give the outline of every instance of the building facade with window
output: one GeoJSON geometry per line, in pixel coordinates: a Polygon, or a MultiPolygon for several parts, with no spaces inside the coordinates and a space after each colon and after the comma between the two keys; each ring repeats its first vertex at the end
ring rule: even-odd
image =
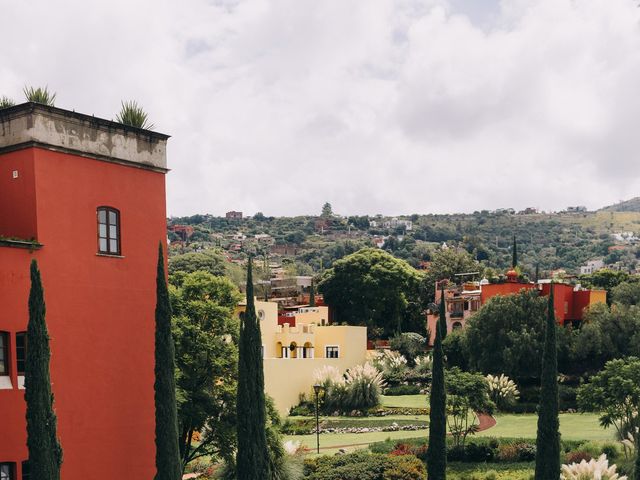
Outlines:
{"type": "MultiPolygon", "coordinates": [[[[349,368],[367,362],[367,327],[328,325],[329,312],[327,306],[309,307],[302,307],[295,314],[295,325],[284,322],[278,322],[278,304],[274,302],[255,301],[256,313],[260,321],[263,348],[265,388],[266,393],[272,397],[278,410],[284,414],[299,402],[299,395],[311,391],[314,381],[314,372],[322,366],[331,365],[343,372],[349,368]]],[[[238,315],[244,314],[245,306],[241,304],[238,308],[238,315]]]]}
{"type": "Polygon", "coordinates": [[[27,459],[24,392],[24,366],[29,344],[25,334],[28,320],[29,266],[32,259],[38,260],[44,287],[51,352],[51,377],[59,435],[64,454],[62,478],[75,479],[152,478],[155,472],[154,417],[154,334],[155,284],[158,243],[166,241],[165,186],[167,136],[48,106],[28,103],[0,110],[0,421],[2,436],[0,443],[0,476],[1,480],[29,479],[27,459]]]}

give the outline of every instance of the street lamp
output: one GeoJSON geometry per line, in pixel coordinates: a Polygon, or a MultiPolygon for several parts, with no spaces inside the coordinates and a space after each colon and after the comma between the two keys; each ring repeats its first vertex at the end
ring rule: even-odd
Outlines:
{"type": "Polygon", "coordinates": [[[320,454],[319,447],[319,394],[321,390],[325,390],[323,386],[319,384],[314,384],[313,388],[315,395],[315,405],[316,425],[317,447],[317,453],[320,454]]]}

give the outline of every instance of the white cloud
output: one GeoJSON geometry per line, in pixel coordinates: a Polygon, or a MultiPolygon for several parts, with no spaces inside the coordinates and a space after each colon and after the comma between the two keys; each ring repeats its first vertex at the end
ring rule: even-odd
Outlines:
{"type": "Polygon", "coordinates": [[[78,0],[21,2],[0,0],[5,41],[0,45],[0,84],[6,93],[18,98],[23,84],[47,84],[58,93],[58,105],[112,119],[122,99],[136,98],[146,107],[158,129],[172,135],[169,148],[168,209],[171,214],[220,213],[232,209],[276,215],[318,212],[326,199],[341,213],[394,213],[464,211],[505,206],[557,209],[574,203],[596,207],[636,194],[640,189],[640,170],[635,166],[640,143],[635,127],[640,114],[640,13],[633,0],[507,0],[485,11],[464,0],[325,0],[257,0],[94,2],[90,6],[78,0]]]}

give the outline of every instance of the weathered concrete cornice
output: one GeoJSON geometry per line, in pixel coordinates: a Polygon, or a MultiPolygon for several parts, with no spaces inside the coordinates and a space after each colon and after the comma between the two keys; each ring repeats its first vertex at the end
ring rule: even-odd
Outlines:
{"type": "Polygon", "coordinates": [[[102,160],[165,172],[167,171],[166,146],[168,135],[124,125],[107,120],[58,108],[29,102],[0,110],[0,152],[26,148],[32,146],[73,153],[102,160]]]}

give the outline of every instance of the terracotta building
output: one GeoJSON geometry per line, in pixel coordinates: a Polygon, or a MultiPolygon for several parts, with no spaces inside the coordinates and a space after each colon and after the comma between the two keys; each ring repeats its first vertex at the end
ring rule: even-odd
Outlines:
{"type": "MultiPolygon", "coordinates": [[[[590,290],[569,284],[557,283],[551,284],[548,280],[542,280],[537,283],[520,281],[516,271],[510,270],[506,275],[506,281],[501,283],[490,283],[485,279],[479,282],[467,282],[460,286],[454,285],[445,289],[445,298],[447,326],[448,332],[465,327],[468,320],[479,308],[492,298],[498,295],[509,295],[518,293],[523,290],[537,290],[543,296],[548,296],[552,285],[554,289],[554,307],[557,324],[563,325],[581,321],[586,307],[593,304],[606,302],[606,290],[590,290]]],[[[438,318],[438,310],[427,312],[427,324],[431,334],[430,341],[432,345],[435,338],[435,328],[438,318]]],[[[440,292],[436,289],[436,298],[439,303],[440,292]]]]}
{"type": "Polygon", "coordinates": [[[155,472],[154,417],[154,336],[155,282],[158,243],[166,239],[165,186],[167,136],[48,106],[28,103],[0,110],[0,326],[0,476],[11,480],[29,478],[27,459],[24,394],[24,362],[28,346],[24,334],[28,323],[29,265],[32,259],[38,260],[44,285],[51,353],[51,377],[59,435],[64,454],[62,479],[152,478],[155,472]]]}

